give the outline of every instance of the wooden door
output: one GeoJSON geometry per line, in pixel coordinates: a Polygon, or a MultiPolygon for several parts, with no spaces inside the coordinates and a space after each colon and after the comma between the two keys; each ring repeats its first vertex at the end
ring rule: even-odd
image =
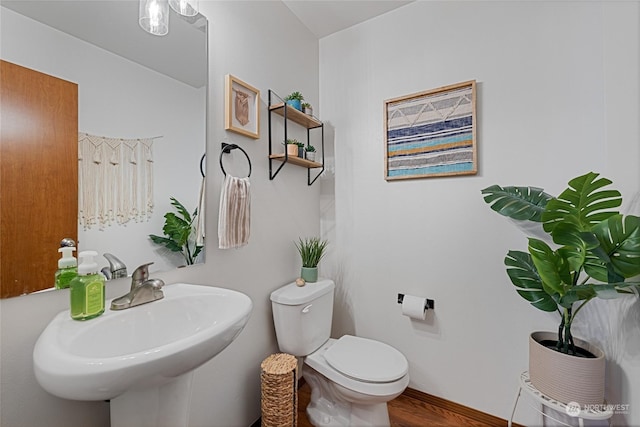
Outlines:
{"type": "Polygon", "coordinates": [[[78,177],[78,88],[76,84],[7,62],[0,60],[0,297],[5,298],[52,287],[59,257],[58,248],[62,238],[69,237],[77,241],[78,177]]]}

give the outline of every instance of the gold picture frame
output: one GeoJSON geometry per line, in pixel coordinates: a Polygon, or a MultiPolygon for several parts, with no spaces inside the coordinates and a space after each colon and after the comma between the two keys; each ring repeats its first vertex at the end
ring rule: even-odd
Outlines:
{"type": "Polygon", "coordinates": [[[225,129],[256,139],[260,138],[260,91],[252,86],[229,74],[225,76],[225,129]]]}
{"type": "Polygon", "coordinates": [[[476,115],[476,81],[472,80],[384,101],[385,177],[386,181],[457,175],[473,175],[477,173],[476,115]]]}

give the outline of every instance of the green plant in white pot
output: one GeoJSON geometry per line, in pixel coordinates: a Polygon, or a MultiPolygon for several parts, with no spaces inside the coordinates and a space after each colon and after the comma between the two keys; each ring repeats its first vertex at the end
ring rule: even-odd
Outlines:
{"type": "Polygon", "coordinates": [[[325,254],[328,241],[315,237],[300,239],[295,244],[302,259],[301,278],[310,283],[316,282],[318,277],[318,264],[325,254]]]}
{"type": "Polygon", "coordinates": [[[312,145],[308,144],[305,148],[305,156],[307,160],[314,161],[316,160],[316,148],[312,145]]]}
{"type": "Polygon", "coordinates": [[[313,108],[311,104],[306,102],[305,102],[301,104],[301,108],[302,107],[304,113],[308,115],[313,115],[313,108]]]}
{"type": "Polygon", "coordinates": [[[640,217],[620,214],[616,209],[623,203],[620,191],[605,188],[613,182],[591,172],[570,180],[568,187],[557,197],[550,196],[540,188],[493,185],[482,190],[485,202],[495,211],[514,220],[538,222],[557,246],[553,248],[542,239],[528,238],[528,252],[510,250],[504,260],[508,276],[520,295],[538,309],[548,312],[558,311],[561,318],[557,333],[534,332],[530,338],[530,354],[529,369],[532,383],[544,393],[564,403],[574,401],[584,405],[604,403],[604,355],[600,349],[574,337],[571,330],[575,317],[586,304],[595,298],[611,299],[627,294],[639,294],[640,282],[634,278],[640,274],[640,217]],[[597,364],[595,378],[587,375],[583,363],[589,363],[591,359],[597,364]],[[540,352],[549,357],[551,366],[537,360],[540,352]],[[580,390],[592,384],[595,390],[580,390]],[[580,347],[593,354],[581,354],[580,347]],[[548,386],[550,380],[560,383],[548,386]],[[569,367],[561,366],[561,362],[567,362],[569,367]],[[574,367],[578,372],[569,372],[574,367]],[[557,367],[561,372],[552,371],[557,367]]]}

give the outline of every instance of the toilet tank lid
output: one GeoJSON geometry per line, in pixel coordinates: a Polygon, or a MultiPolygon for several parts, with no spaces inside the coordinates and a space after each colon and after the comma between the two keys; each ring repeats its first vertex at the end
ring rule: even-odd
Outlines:
{"type": "Polygon", "coordinates": [[[272,302],[285,305],[296,305],[305,304],[318,298],[332,291],[335,286],[333,281],[329,279],[321,279],[314,283],[308,283],[304,286],[297,286],[295,282],[286,285],[272,292],[270,298],[272,302]]]}

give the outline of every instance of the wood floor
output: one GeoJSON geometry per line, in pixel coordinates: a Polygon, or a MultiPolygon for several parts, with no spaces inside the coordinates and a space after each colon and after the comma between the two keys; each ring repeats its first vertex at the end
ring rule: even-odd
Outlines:
{"type": "MultiPolygon", "coordinates": [[[[430,426],[437,427],[487,427],[494,426],[496,423],[489,423],[481,422],[444,408],[421,401],[406,394],[404,394],[388,403],[389,414],[392,427],[421,427],[430,426]]],[[[305,410],[310,398],[310,389],[308,384],[304,384],[299,390],[298,397],[298,427],[312,427],[312,424],[308,421],[305,410]]],[[[505,421],[503,425],[507,425],[505,421]]]]}

